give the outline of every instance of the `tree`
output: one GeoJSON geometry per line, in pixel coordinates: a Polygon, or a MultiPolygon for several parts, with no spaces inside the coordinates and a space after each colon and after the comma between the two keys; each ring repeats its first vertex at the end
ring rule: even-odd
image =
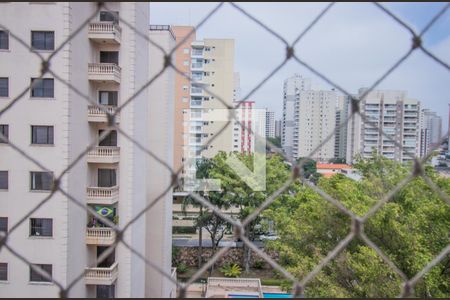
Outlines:
{"type": "Polygon", "coordinates": [[[271,142],[274,145],[279,148],[283,147],[281,145],[281,137],[277,137],[273,138],[269,137],[266,139],[271,142]]]}
{"type": "MultiPolygon", "coordinates": [[[[449,244],[450,208],[427,185],[421,178],[415,178],[369,218],[364,227],[366,235],[411,279],[418,272],[449,244]]],[[[280,239],[268,242],[268,247],[279,252],[281,264],[297,278],[304,278],[349,232],[350,218],[308,187],[301,186],[296,195],[286,194],[277,201],[263,214],[274,221],[280,239]]],[[[387,266],[375,251],[356,238],[308,284],[305,292],[307,297],[396,297],[400,292],[401,278],[387,266]]],[[[375,154],[371,159],[359,159],[355,166],[362,175],[362,181],[354,181],[340,174],[327,178],[322,178],[317,182],[320,188],[339,201],[348,209],[360,216],[364,215],[385,195],[410,173],[410,167],[375,154]]],[[[448,297],[450,289],[450,260],[448,256],[424,276],[415,288],[415,297],[448,297]]],[[[450,194],[450,180],[439,176],[430,166],[424,170],[429,178],[446,194],[450,194]]]]}
{"type": "Polygon", "coordinates": [[[307,179],[316,184],[321,176],[322,175],[317,172],[316,162],[315,160],[308,158],[299,158],[298,160],[297,158],[297,163],[300,163],[300,161],[304,160],[303,167],[303,176],[307,179]]]}

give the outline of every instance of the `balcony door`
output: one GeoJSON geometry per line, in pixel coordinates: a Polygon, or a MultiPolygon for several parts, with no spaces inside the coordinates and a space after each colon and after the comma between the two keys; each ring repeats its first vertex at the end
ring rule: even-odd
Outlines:
{"type": "Polygon", "coordinates": [[[114,169],[98,169],[98,187],[111,187],[116,186],[116,170],[114,169]]]}
{"type": "Polygon", "coordinates": [[[103,22],[111,22],[118,23],[119,19],[119,12],[117,11],[101,11],[100,14],[100,21],[103,22]]]}
{"type": "Polygon", "coordinates": [[[99,91],[98,99],[98,103],[102,105],[115,106],[115,108],[118,104],[118,92],[116,91],[99,91]]]}
{"type": "Polygon", "coordinates": [[[113,63],[117,65],[119,65],[119,52],[117,51],[100,51],[100,63],[113,63]]]}
{"type": "Polygon", "coordinates": [[[113,284],[111,285],[96,285],[96,298],[104,298],[102,299],[111,298],[115,298],[115,285],[113,284]]]}
{"type": "MultiPolygon", "coordinates": [[[[107,268],[113,265],[115,261],[115,248],[102,262],[97,264],[97,267],[103,268],[107,268]]],[[[110,247],[100,246],[98,246],[97,249],[97,258],[107,249],[110,247]]]]}
{"type": "MultiPolygon", "coordinates": [[[[117,131],[113,130],[114,131],[110,131],[110,132],[103,140],[99,142],[99,146],[117,146],[117,131]]],[[[100,137],[104,130],[99,130],[98,133],[99,137],[100,137]]]]}

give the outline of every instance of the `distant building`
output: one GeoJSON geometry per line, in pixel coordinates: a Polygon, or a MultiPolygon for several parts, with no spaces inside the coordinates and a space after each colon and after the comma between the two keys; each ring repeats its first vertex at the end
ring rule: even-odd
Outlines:
{"type": "Polygon", "coordinates": [[[281,138],[282,132],[282,120],[276,120],[275,123],[275,137],[277,138],[281,138]]]}
{"type": "Polygon", "coordinates": [[[425,135],[421,136],[420,153],[421,157],[426,155],[431,149],[440,145],[442,136],[442,118],[435,113],[437,112],[433,112],[428,109],[423,109],[421,112],[421,134],[425,135]]]}
{"type": "Polygon", "coordinates": [[[254,153],[255,149],[255,138],[254,133],[256,129],[256,119],[254,115],[253,116],[254,101],[245,101],[241,102],[235,102],[236,116],[237,120],[233,121],[233,133],[232,140],[233,151],[237,151],[243,153],[243,154],[248,153],[246,154],[254,153]],[[240,104],[239,107],[236,105],[240,104]]]}
{"type": "MultiPolygon", "coordinates": [[[[404,162],[412,159],[407,152],[417,157],[420,153],[420,101],[407,98],[405,91],[385,90],[375,90],[370,92],[360,104],[360,111],[366,115],[367,119],[375,124],[376,129],[364,122],[359,115],[354,115],[350,120],[348,124],[347,141],[347,163],[352,163],[356,155],[359,154],[364,158],[371,157],[373,149],[374,150],[386,157],[394,160],[404,162]],[[390,136],[396,143],[395,143],[379,133],[379,130],[390,136]]],[[[355,97],[360,97],[368,90],[363,87],[355,97]]]]}
{"type": "Polygon", "coordinates": [[[266,126],[265,134],[267,138],[275,138],[275,113],[272,111],[267,110],[266,113],[266,122],[265,126],[266,126]]]}
{"type": "Polygon", "coordinates": [[[348,96],[344,95],[345,96],[338,96],[336,108],[335,139],[335,148],[334,157],[338,159],[338,158],[345,159],[347,150],[347,125],[343,125],[348,117],[349,113],[349,106],[350,100],[348,96]]]}

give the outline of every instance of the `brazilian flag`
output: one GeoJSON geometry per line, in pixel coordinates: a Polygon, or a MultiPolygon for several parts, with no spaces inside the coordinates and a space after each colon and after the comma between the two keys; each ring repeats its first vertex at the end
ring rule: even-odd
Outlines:
{"type": "Polygon", "coordinates": [[[95,209],[97,213],[101,216],[106,217],[110,219],[114,217],[114,210],[109,207],[105,206],[95,206],[95,209]]]}

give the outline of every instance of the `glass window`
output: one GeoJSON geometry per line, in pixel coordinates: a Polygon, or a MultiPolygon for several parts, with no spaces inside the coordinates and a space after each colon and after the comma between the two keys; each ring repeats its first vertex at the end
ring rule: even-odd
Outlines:
{"type": "Polygon", "coordinates": [[[184,54],[189,54],[189,48],[184,48],[183,51],[184,54]]]}
{"type": "Polygon", "coordinates": [[[1,30],[0,31],[0,49],[7,50],[9,49],[9,33],[7,31],[1,30]]]}
{"type": "Polygon", "coordinates": [[[0,124],[0,132],[4,137],[5,139],[6,137],[6,141],[2,139],[0,139],[0,143],[8,143],[8,141],[7,141],[9,137],[9,126],[5,124],[0,124]]]}
{"type": "Polygon", "coordinates": [[[113,63],[118,65],[119,63],[119,57],[118,59],[119,52],[117,51],[100,51],[100,63],[113,63]]]}
{"type": "MultiPolygon", "coordinates": [[[[50,282],[52,281],[48,279],[39,273],[35,271],[30,267],[30,281],[33,282],[50,282]]],[[[43,271],[47,273],[51,278],[52,274],[52,265],[50,264],[33,264],[33,266],[39,268],[43,271]]]]}
{"type": "Polygon", "coordinates": [[[52,221],[54,221],[50,218],[30,218],[30,236],[45,236],[49,237],[53,236],[52,227],[52,221]]]}
{"type": "Polygon", "coordinates": [[[8,271],[7,273],[8,268],[8,264],[6,263],[0,263],[0,281],[7,281],[8,279],[8,271]]]}
{"type": "Polygon", "coordinates": [[[101,11],[100,14],[100,21],[103,22],[113,22],[118,23],[119,17],[119,12],[117,11],[101,11]]]}
{"type": "Polygon", "coordinates": [[[31,126],[31,130],[32,138],[31,143],[34,144],[54,144],[54,130],[53,126],[31,126]]]}
{"type": "Polygon", "coordinates": [[[31,97],[42,97],[53,98],[54,96],[54,79],[52,78],[48,78],[42,79],[32,78],[31,80],[31,84],[33,85],[31,89],[31,97]]]}
{"type": "Polygon", "coordinates": [[[32,31],[31,34],[31,40],[32,38],[31,44],[32,48],[38,50],[54,50],[54,31],[32,31]]]}
{"type": "Polygon", "coordinates": [[[116,91],[99,91],[99,101],[98,99],[99,104],[113,106],[117,106],[118,100],[118,92],[116,91]]]}
{"type": "MultiPolygon", "coordinates": [[[[110,131],[108,135],[101,141],[99,142],[99,146],[117,146],[117,131],[113,130],[114,131],[110,131]]],[[[99,130],[98,135],[99,133],[99,137],[103,132],[105,130],[99,130]]]]}
{"type": "Polygon", "coordinates": [[[111,187],[116,186],[116,170],[114,169],[98,169],[98,186],[101,187],[111,187]]]}
{"type": "Polygon", "coordinates": [[[9,79],[5,77],[1,78],[0,79],[0,97],[8,97],[9,95],[9,79]]]}
{"type": "Polygon", "coordinates": [[[30,189],[33,190],[37,190],[50,191],[53,179],[53,173],[51,172],[30,172],[30,178],[31,176],[30,185],[31,185],[30,189]]]}
{"type": "Polygon", "coordinates": [[[0,232],[7,232],[8,230],[8,218],[6,217],[0,217],[0,232]]]}
{"type": "Polygon", "coordinates": [[[8,189],[8,171],[0,171],[0,189],[8,189]]]}
{"type": "Polygon", "coordinates": [[[184,66],[189,66],[189,60],[184,60],[183,63],[184,66]]]}

